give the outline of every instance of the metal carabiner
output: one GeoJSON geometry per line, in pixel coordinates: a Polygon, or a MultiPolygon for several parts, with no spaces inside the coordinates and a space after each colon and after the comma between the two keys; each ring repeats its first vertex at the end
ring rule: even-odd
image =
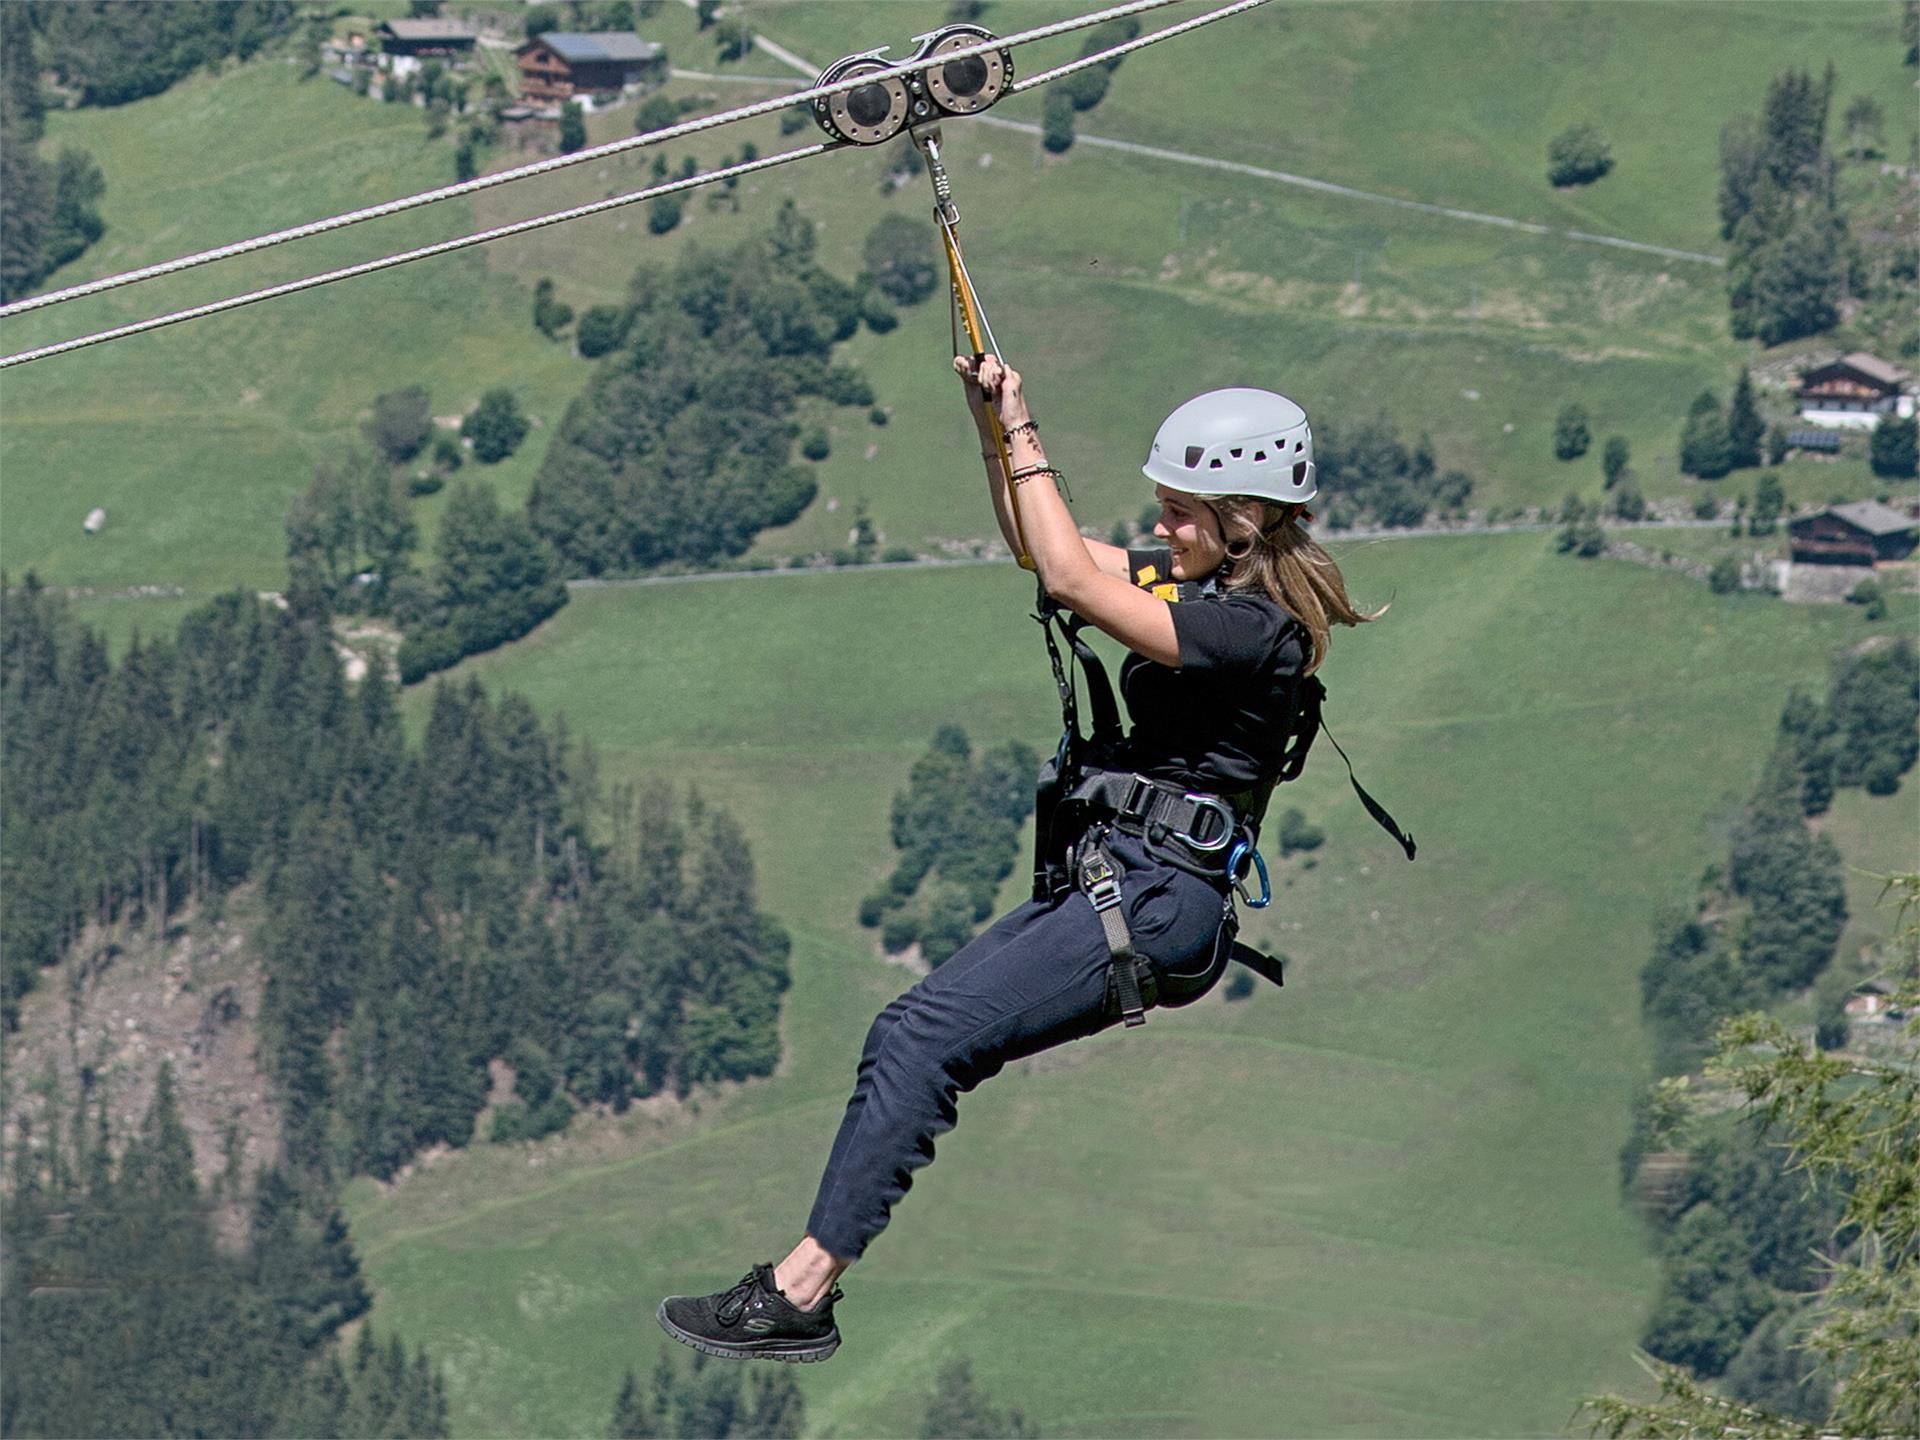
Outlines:
{"type": "Polygon", "coordinates": [[[1257,848],[1243,838],[1235,846],[1229,856],[1227,874],[1236,892],[1251,910],[1269,907],[1272,895],[1267,867],[1257,848]],[[1258,900],[1249,895],[1243,883],[1242,862],[1250,856],[1262,886],[1258,900]]]}

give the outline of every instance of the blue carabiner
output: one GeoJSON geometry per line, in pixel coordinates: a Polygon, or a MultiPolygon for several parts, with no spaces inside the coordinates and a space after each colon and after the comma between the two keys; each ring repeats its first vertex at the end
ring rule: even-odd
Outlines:
{"type": "Polygon", "coordinates": [[[1236,844],[1229,857],[1227,873],[1241,899],[1252,909],[1268,908],[1272,895],[1267,867],[1258,850],[1243,838],[1236,844]],[[1243,884],[1242,862],[1250,856],[1260,879],[1262,888],[1259,898],[1255,899],[1248,894],[1243,884]]]}

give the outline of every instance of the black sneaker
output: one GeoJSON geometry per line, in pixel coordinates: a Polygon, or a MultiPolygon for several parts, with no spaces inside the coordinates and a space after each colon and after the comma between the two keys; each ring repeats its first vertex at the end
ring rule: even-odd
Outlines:
{"type": "Polygon", "coordinates": [[[772,1264],[757,1264],[738,1284],[723,1293],[703,1297],[669,1297],[661,1302],[656,1318],[671,1337],[707,1354],[730,1358],[760,1358],[799,1363],[825,1360],[839,1347],[841,1337],[832,1317],[833,1304],[844,1295],[836,1284],[813,1310],[801,1310],[778,1288],[772,1264]]]}

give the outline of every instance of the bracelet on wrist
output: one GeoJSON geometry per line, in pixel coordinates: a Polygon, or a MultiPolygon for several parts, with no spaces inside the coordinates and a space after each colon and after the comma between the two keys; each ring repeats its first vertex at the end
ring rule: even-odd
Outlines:
{"type": "Polygon", "coordinates": [[[1049,465],[1035,465],[1020,468],[1012,473],[1009,480],[1016,485],[1021,484],[1028,480],[1044,475],[1059,481],[1064,481],[1063,471],[1049,465]]]}
{"type": "Polygon", "coordinates": [[[1030,419],[1015,425],[1006,427],[1004,432],[1009,439],[1014,435],[1024,432],[1032,434],[1037,441],[1038,435],[1037,421],[1030,419]]]}

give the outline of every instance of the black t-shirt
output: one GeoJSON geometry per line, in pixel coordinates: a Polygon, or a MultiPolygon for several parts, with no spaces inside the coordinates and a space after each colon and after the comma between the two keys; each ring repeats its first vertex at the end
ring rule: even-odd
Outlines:
{"type": "Polygon", "coordinates": [[[1120,688],[1133,724],[1119,762],[1125,767],[1209,793],[1235,794],[1273,778],[1280,764],[1293,708],[1293,688],[1305,664],[1310,640],[1286,609],[1260,591],[1224,591],[1214,579],[1198,584],[1173,584],[1169,550],[1128,551],[1129,567],[1134,583],[1169,601],[1179,648],[1179,668],[1167,667],[1131,653],[1120,669],[1120,688]]]}

